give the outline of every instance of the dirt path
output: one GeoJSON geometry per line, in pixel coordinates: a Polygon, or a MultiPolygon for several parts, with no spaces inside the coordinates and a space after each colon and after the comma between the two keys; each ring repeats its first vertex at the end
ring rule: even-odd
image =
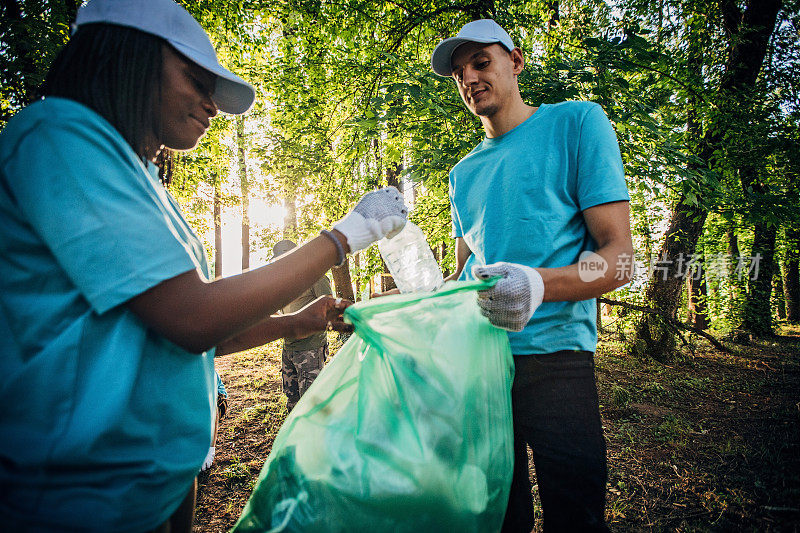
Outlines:
{"type": "MultiPolygon", "coordinates": [[[[596,360],[609,463],[607,518],[614,531],[800,531],[800,328],[784,329],[780,338],[747,346],[735,346],[735,355],[722,354],[700,343],[695,354],[668,365],[632,360],[622,353],[622,346],[609,338],[600,343],[596,360]]],[[[208,473],[201,475],[195,532],[227,532],[240,514],[286,414],[285,400],[280,391],[279,342],[216,360],[229,394],[229,414],[221,423],[217,447],[217,459],[208,473]]]]}

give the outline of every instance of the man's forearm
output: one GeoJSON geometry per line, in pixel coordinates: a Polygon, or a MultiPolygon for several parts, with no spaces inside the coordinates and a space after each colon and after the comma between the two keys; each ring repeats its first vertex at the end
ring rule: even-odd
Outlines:
{"type": "Polygon", "coordinates": [[[536,268],[542,277],[544,285],[544,301],[577,301],[595,298],[628,282],[632,276],[633,252],[629,220],[630,216],[628,201],[619,201],[598,205],[584,210],[583,215],[586,222],[588,231],[598,245],[597,251],[592,254],[583,254],[578,263],[559,268],[536,268]]]}
{"type": "Polygon", "coordinates": [[[452,273],[446,277],[444,278],[444,282],[457,280],[460,274],[460,270],[459,270],[452,273]]]}
{"type": "Polygon", "coordinates": [[[457,280],[461,273],[468,259],[472,253],[462,237],[457,237],[455,240],[455,246],[456,264],[454,272],[444,279],[445,282],[457,280]]]}
{"type": "Polygon", "coordinates": [[[579,301],[598,297],[625,284],[630,281],[633,249],[625,243],[611,243],[601,248],[581,261],[564,267],[554,268],[536,268],[542,277],[544,284],[544,301],[579,301]]]}

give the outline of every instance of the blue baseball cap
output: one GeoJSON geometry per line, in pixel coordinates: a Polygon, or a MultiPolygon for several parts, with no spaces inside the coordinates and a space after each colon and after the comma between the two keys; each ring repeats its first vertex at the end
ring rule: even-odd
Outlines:
{"type": "Polygon", "coordinates": [[[493,20],[489,19],[482,19],[465,24],[456,36],[441,41],[434,50],[431,57],[431,65],[434,72],[438,75],[448,77],[452,75],[451,58],[453,53],[458,46],[467,42],[489,43],[499,43],[510,52],[516,47],[508,33],[493,20]]]}
{"type": "Polygon", "coordinates": [[[78,10],[72,32],[84,24],[102,23],[130,27],[162,38],[188,59],[216,76],[216,86],[212,98],[221,111],[232,114],[240,114],[249,110],[255,100],[255,90],[251,85],[220,65],[214,48],[206,32],[194,18],[182,7],[172,0],[91,0],[78,10]]]}

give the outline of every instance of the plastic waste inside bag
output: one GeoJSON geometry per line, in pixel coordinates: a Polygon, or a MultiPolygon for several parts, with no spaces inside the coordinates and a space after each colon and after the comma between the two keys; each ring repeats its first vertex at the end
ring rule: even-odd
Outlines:
{"type": "Polygon", "coordinates": [[[513,441],[510,391],[513,378],[513,362],[506,333],[494,327],[479,313],[474,292],[495,281],[450,282],[436,293],[388,296],[353,305],[345,312],[356,331],[326,367],[291,412],[279,432],[251,496],[233,531],[237,532],[294,531],[344,532],[363,531],[432,531],[487,532],[500,530],[507,504],[513,464],[513,441]]]}

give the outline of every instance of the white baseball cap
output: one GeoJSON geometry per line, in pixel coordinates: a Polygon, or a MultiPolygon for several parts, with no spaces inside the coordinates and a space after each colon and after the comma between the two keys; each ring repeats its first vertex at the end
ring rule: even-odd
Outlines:
{"type": "Polygon", "coordinates": [[[214,48],[208,36],[201,26],[187,11],[172,0],[91,0],[78,10],[73,28],[73,32],[83,24],[104,23],[129,27],[163,38],[179,52],[193,62],[216,76],[216,86],[212,98],[221,111],[232,114],[241,114],[249,110],[255,100],[255,91],[252,86],[220,65],[214,48]]]}
{"type": "Polygon", "coordinates": [[[467,42],[488,43],[499,43],[510,52],[516,47],[508,33],[493,20],[489,19],[482,19],[465,24],[456,36],[441,41],[434,50],[431,57],[431,65],[434,72],[441,76],[448,77],[452,75],[451,60],[452,54],[458,46],[467,42]]]}

